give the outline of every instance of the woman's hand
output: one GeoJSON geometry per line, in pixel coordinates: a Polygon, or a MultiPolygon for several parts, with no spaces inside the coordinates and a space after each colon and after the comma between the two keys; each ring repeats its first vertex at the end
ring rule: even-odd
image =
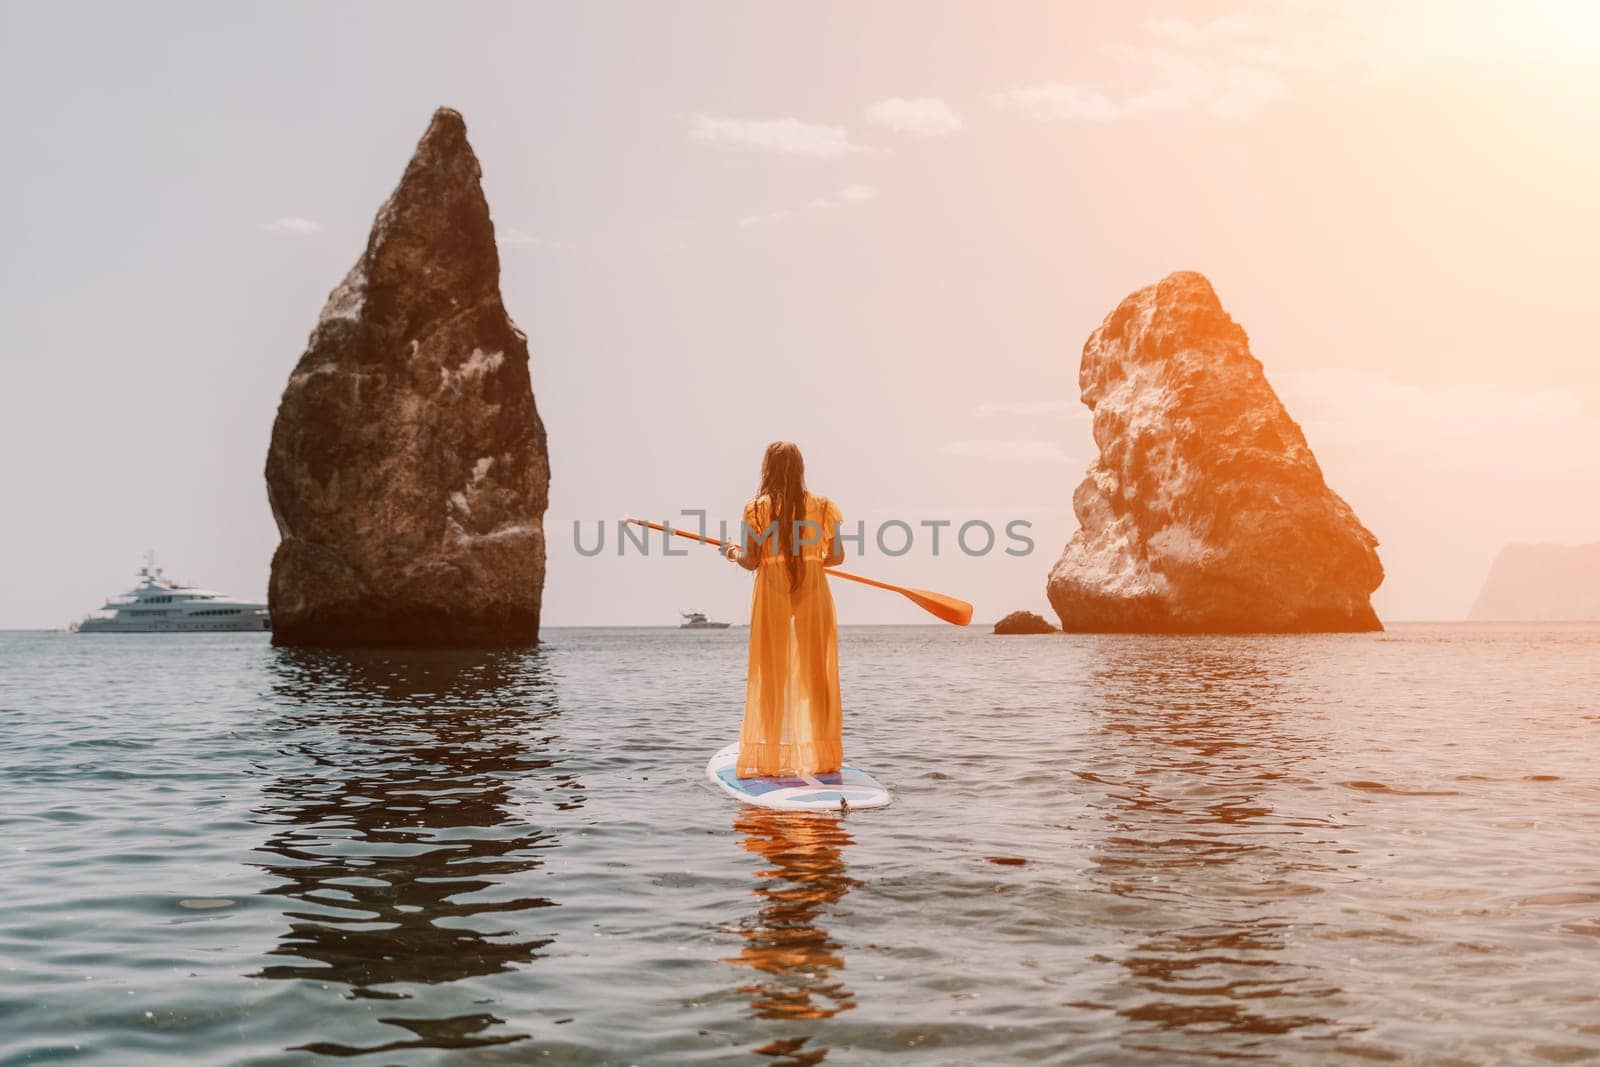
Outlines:
{"type": "Polygon", "coordinates": [[[728,561],[737,563],[741,562],[741,551],[738,545],[734,544],[729,544],[725,546],[724,556],[728,561]]]}

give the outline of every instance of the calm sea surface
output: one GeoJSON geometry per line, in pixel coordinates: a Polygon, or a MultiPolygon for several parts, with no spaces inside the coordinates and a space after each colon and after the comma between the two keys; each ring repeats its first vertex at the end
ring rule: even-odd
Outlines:
{"type": "Polygon", "coordinates": [[[203,1063],[869,1063],[908,1049],[916,1062],[1174,1063],[1246,1058],[1273,1061],[1571,1062],[1600,1056],[1600,627],[1402,626],[1385,635],[1271,638],[997,637],[947,628],[846,628],[841,639],[847,752],[897,791],[894,807],[841,818],[744,810],[703,781],[705,759],[735,735],[742,694],[745,631],[553,630],[537,653],[319,653],[274,649],[259,635],[132,636],[0,635],[0,1062],[203,1063]]]}

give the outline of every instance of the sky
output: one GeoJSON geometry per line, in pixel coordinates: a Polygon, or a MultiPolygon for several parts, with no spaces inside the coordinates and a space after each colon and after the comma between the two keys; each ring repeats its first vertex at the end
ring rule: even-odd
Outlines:
{"type": "MultiPolygon", "coordinates": [[[[750,579],[705,549],[670,559],[615,555],[615,518],[701,509],[736,520],[770,439],[800,443],[812,489],[834,497],[849,520],[1030,522],[1031,554],[965,557],[921,526],[910,553],[854,560],[859,573],[964,597],[984,622],[1017,608],[1046,612],[1045,575],[1075,528],[1070,496],[1095,454],[1075,379],[1083,340],[1125,295],[1181,268],[1207,274],[1337,490],[1378,538],[1387,576],[1374,601],[1385,620],[1462,618],[1503,543],[1600,541],[1600,352],[1593,320],[1600,261],[1600,7],[1578,0],[1507,3],[746,4],[0,3],[0,547],[7,562],[0,627],[62,626],[129,586],[146,548],[178,579],[263,599],[276,535],[261,475],[279,395],[327,296],[362,250],[370,224],[437,105],[464,113],[499,236],[505,305],[529,338],[533,383],[551,447],[545,625],[675,624],[680,608],[744,619],[750,579]],[[605,553],[579,555],[572,528],[609,522],[605,553]]],[[[843,623],[926,622],[905,600],[867,588],[836,589],[843,623]]]]}

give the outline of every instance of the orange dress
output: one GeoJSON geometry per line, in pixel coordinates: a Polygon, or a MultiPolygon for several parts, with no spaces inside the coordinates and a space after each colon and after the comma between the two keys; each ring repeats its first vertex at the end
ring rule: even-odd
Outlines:
{"type": "MultiPolygon", "coordinates": [[[[789,569],[780,552],[776,529],[760,548],[763,557],[755,570],[750,626],[747,688],[737,767],[739,777],[826,773],[840,768],[843,759],[841,699],[839,690],[835,609],[823,566],[840,521],[840,511],[827,497],[807,493],[805,519],[816,527],[803,527],[797,542],[815,538],[818,543],[801,546],[801,582],[791,590],[789,569]]],[[[744,526],[758,538],[773,520],[772,503],[765,494],[745,505],[744,526]]]]}

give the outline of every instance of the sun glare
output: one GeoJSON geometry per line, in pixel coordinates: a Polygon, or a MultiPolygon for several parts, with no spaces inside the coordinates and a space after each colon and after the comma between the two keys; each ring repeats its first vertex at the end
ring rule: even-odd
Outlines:
{"type": "Polygon", "coordinates": [[[1591,64],[1591,71],[1600,59],[1600,4],[1586,0],[1543,0],[1543,2],[1492,5],[1488,12],[1485,45],[1504,51],[1508,57],[1522,61],[1568,65],[1591,64]]]}

